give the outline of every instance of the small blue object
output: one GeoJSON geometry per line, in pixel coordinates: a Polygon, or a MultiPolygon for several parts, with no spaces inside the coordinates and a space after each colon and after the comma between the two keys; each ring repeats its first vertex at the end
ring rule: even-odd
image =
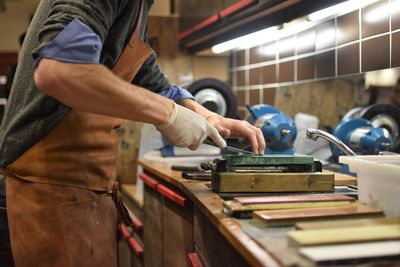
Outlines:
{"type": "Polygon", "coordinates": [[[74,19],[49,43],[39,52],[39,56],[35,61],[35,68],[42,58],[52,59],[64,62],[86,64],[98,64],[100,61],[100,56],[102,48],[102,43],[99,36],[91,30],[88,26],[77,19],[74,19]]]}
{"type": "Polygon", "coordinates": [[[175,156],[174,147],[173,145],[169,144],[165,144],[160,150],[162,158],[163,157],[173,157],[175,156]]]}
{"type": "Polygon", "coordinates": [[[291,118],[272,106],[264,104],[261,104],[253,106],[249,109],[255,120],[255,125],[260,128],[263,134],[267,146],[265,152],[267,154],[287,154],[292,155],[294,154],[293,145],[297,135],[297,130],[296,126],[294,122],[291,118]]]}
{"type": "Polygon", "coordinates": [[[163,146],[164,147],[160,148],[160,152],[162,157],[174,157],[175,155],[174,146],[171,144],[169,142],[165,137],[162,137],[162,140],[163,146]]]}

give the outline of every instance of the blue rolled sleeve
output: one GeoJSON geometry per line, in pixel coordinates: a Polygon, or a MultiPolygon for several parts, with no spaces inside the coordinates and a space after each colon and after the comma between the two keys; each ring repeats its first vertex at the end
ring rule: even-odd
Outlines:
{"type": "Polygon", "coordinates": [[[98,64],[100,61],[100,57],[102,46],[101,38],[86,25],[77,19],[74,19],[50,42],[40,51],[38,57],[35,61],[35,66],[37,66],[41,58],[52,59],[69,63],[92,64],[98,64]]]}
{"type": "Polygon", "coordinates": [[[183,88],[178,86],[172,86],[165,90],[160,92],[160,96],[161,95],[170,99],[174,101],[175,102],[179,102],[184,99],[190,99],[194,100],[194,98],[192,94],[190,92],[183,88]]]}

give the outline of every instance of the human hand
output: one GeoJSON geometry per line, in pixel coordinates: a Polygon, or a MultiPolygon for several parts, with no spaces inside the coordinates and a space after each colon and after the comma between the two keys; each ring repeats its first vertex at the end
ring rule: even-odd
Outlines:
{"type": "Polygon", "coordinates": [[[209,136],[218,146],[222,148],[226,147],[226,143],[217,130],[202,116],[185,107],[174,103],[174,109],[168,122],[164,124],[156,126],[156,127],[169,142],[175,146],[180,147],[187,147],[192,150],[196,150],[201,143],[209,136]]]}
{"type": "Polygon", "coordinates": [[[223,138],[234,137],[239,137],[244,138],[250,143],[252,148],[252,152],[256,154],[263,155],[266,146],[262,131],[258,128],[243,120],[236,120],[223,117],[217,114],[213,114],[207,117],[207,121],[217,129],[220,134],[223,138]]]}

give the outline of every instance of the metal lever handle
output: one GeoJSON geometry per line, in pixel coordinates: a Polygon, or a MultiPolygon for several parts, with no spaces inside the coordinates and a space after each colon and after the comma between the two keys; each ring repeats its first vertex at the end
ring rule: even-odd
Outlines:
{"type": "Polygon", "coordinates": [[[306,133],[306,137],[309,139],[316,141],[319,137],[321,137],[334,144],[343,152],[347,155],[353,156],[357,156],[357,154],[340,140],[336,137],[324,131],[317,129],[307,129],[306,133]]]}

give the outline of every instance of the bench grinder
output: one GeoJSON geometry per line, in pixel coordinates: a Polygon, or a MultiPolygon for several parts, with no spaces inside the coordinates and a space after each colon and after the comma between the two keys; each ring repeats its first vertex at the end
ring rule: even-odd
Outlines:
{"type": "Polygon", "coordinates": [[[252,124],[261,129],[263,135],[266,142],[266,147],[265,154],[286,154],[293,155],[294,153],[293,144],[296,138],[297,133],[297,129],[293,119],[283,113],[274,107],[269,105],[264,104],[261,104],[249,107],[248,106],[249,111],[253,118],[252,124]]]}
{"type": "MultiPolygon", "coordinates": [[[[399,143],[400,109],[396,106],[384,103],[380,103],[365,107],[361,107],[353,109],[346,113],[341,122],[335,129],[333,134],[357,153],[357,154],[364,155],[378,154],[382,151],[390,151],[399,152],[399,143]]],[[[332,147],[332,151],[335,156],[339,156],[339,150],[332,147]]]]}

